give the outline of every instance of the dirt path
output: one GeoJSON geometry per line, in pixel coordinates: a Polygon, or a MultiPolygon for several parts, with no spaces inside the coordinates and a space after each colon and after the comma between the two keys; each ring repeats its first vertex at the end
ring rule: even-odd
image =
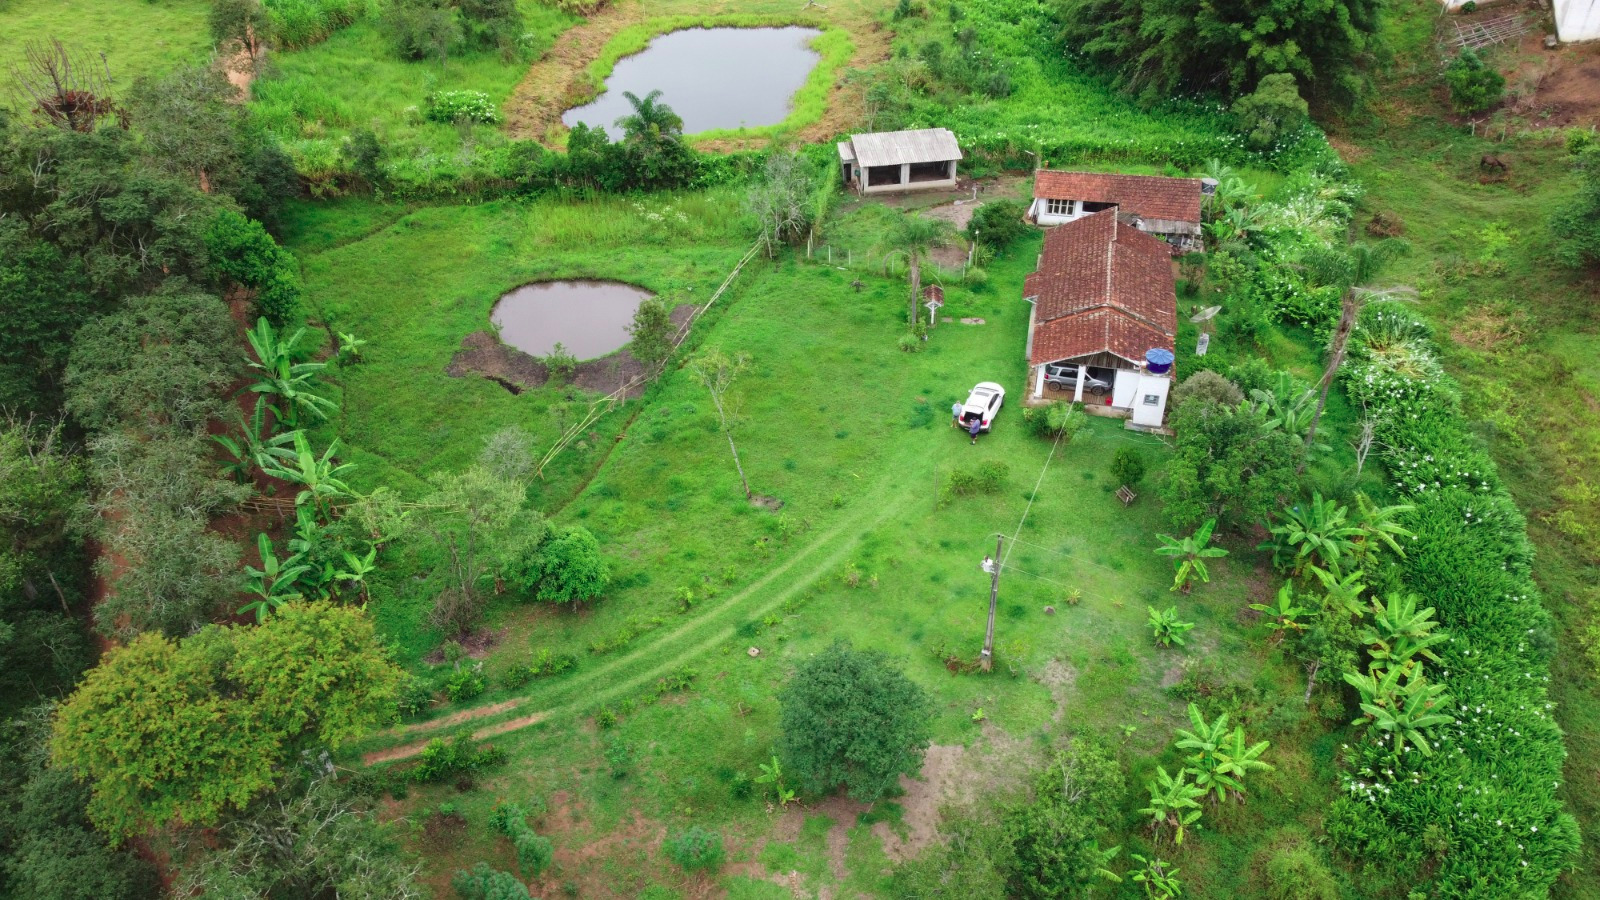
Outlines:
{"type": "MultiPolygon", "coordinates": [[[[365,765],[374,765],[406,759],[418,755],[426,748],[433,738],[429,738],[382,750],[374,751],[364,754],[362,760],[365,765]]],[[[473,740],[482,740],[523,728],[541,721],[546,718],[546,713],[534,713],[497,723],[475,730],[472,734],[473,740]]],[[[509,708],[517,701],[511,701],[506,703],[482,708],[480,718],[499,708],[509,708]]]]}
{"type": "MultiPolygon", "coordinates": [[[[856,551],[861,539],[904,507],[915,493],[895,490],[895,479],[889,478],[853,503],[853,511],[766,574],[719,605],[671,629],[652,633],[648,639],[572,676],[553,683],[536,696],[461,711],[445,718],[417,724],[392,735],[398,738],[484,718],[518,707],[538,707],[538,711],[477,729],[474,738],[504,734],[556,716],[581,715],[680,668],[732,638],[739,623],[764,617],[823,577],[837,570],[856,551]]],[[[370,765],[405,759],[420,753],[429,741],[424,739],[363,754],[363,762],[370,765]]]]}

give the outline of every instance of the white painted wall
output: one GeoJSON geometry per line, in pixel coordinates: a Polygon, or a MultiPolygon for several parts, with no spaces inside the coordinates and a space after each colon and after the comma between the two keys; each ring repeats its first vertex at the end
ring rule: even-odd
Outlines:
{"type": "Polygon", "coordinates": [[[1141,372],[1129,369],[1117,369],[1113,385],[1111,405],[1118,408],[1127,409],[1132,406],[1137,392],[1141,372]]]}
{"type": "Polygon", "coordinates": [[[1600,0],[1554,0],[1553,4],[1557,33],[1560,39],[1566,42],[1594,40],[1600,39],[1600,0]]]}
{"type": "Polygon", "coordinates": [[[1158,426],[1162,424],[1171,379],[1164,375],[1156,375],[1140,372],[1136,380],[1136,392],[1131,405],[1132,412],[1131,419],[1135,425],[1158,426]]]}
{"type": "Polygon", "coordinates": [[[1063,224],[1083,217],[1088,214],[1083,211],[1083,206],[1081,202],[1074,204],[1074,213],[1070,215],[1063,215],[1051,214],[1046,212],[1048,200],[1044,198],[1035,198],[1030,206],[1029,213],[1039,225],[1045,226],[1063,224]]]}

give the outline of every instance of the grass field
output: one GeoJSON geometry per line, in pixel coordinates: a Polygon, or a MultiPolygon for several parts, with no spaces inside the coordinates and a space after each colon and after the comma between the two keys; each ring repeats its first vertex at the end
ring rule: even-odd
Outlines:
{"type": "MultiPolygon", "coordinates": [[[[549,515],[593,530],[613,563],[617,590],[582,612],[498,602],[487,626],[506,633],[485,664],[491,679],[540,650],[576,653],[577,671],[512,692],[496,687],[472,705],[491,711],[469,729],[526,725],[494,738],[519,762],[488,776],[477,792],[418,788],[401,808],[416,823],[438,802],[456,803],[471,823],[461,845],[438,849],[416,834],[436,883],[478,858],[510,867],[510,849],[483,824],[495,799],[539,794],[553,803],[545,824],[560,848],[551,890],[570,879],[601,895],[632,896],[657,880],[677,890],[693,888],[630,843],[694,821],[725,829],[739,864],[722,879],[731,896],[768,896],[768,873],[799,871],[803,891],[871,895],[881,888],[885,846],[849,804],[778,814],[731,791],[771,755],[777,717],[773,693],[794,661],[840,637],[891,652],[940,704],[934,741],[954,763],[904,799],[875,808],[867,818],[933,815],[938,793],[977,777],[1001,791],[1063,733],[1102,733],[1119,738],[1136,781],[1151,770],[1184,705],[1168,691],[1198,661],[1221,662],[1225,679],[1296,695],[1303,676],[1234,619],[1245,602],[1267,590],[1256,551],[1237,543],[1210,585],[1183,599],[1169,593],[1170,563],[1152,553],[1162,523],[1152,497],[1123,509],[1106,469],[1117,447],[1138,446],[1159,467],[1164,445],[1105,419],[1060,451],[1022,432],[1017,398],[976,448],[946,423],[948,406],[978,379],[1022,390],[1026,308],[1019,291],[1038,249],[1035,236],[995,261],[981,290],[947,285],[948,315],[984,318],[984,326],[940,325],[923,353],[899,352],[904,281],[797,261],[752,263],[697,341],[750,353],[755,365],[737,386],[740,449],[755,490],[785,502],[776,514],[746,504],[707,397],[681,373],[670,374],[646,402],[603,421],[601,445],[635,414],[604,463],[574,453],[535,499],[549,515]],[[996,676],[950,675],[935,650],[973,657],[981,640],[989,584],[977,564],[999,533],[1014,538],[1001,584],[996,676]],[[939,484],[953,468],[1001,460],[1010,472],[998,494],[939,503],[939,484]],[[1187,650],[1157,650],[1144,627],[1145,606],[1175,603],[1197,627],[1187,650]],[[698,673],[691,691],[651,704],[655,682],[689,668],[698,673]],[[618,780],[602,753],[620,742],[637,762],[618,780]],[[591,716],[604,708],[622,716],[614,730],[598,731],[591,716]],[[678,597],[686,588],[697,601],[685,612],[678,597]],[[592,650],[633,632],[617,650],[592,650]]],[[[494,297],[526,279],[580,275],[707,291],[739,256],[742,224],[728,194],[672,198],[696,223],[682,235],[650,235],[622,203],[491,205],[388,212],[355,205],[350,234],[334,233],[313,214],[296,218],[311,296],[333,324],[373,336],[367,362],[342,376],[346,410],[337,426],[364,483],[416,489],[424,473],[463,466],[497,426],[518,422],[548,440],[550,391],[512,395],[481,378],[448,379],[441,370],[462,335],[484,327],[494,297]]],[[[1331,735],[1297,704],[1261,721],[1279,767],[1249,808],[1217,815],[1215,838],[1188,851],[1194,896],[1241,896],[1262,821],[1310,824],[1331,787],[1331,735]]],[[[396,557],[374,589],[374,616],[414,669],[441,638],[422,625],[433,591],[410,576],[432,562],[425,547],[396,557]]],[[[372,753],[452,731],[427,720],[355,748],[372,753]]],[[[1278,364],[1309,373],[1314,358],[1288,342],[1278,364]]],[[[847,235],[880,208],[850,209],[834,231],[847,235]]]]}
{"type": "Polygon", "coordinates": [[[10,0],[0,6],[4,27],[0,29],[0,60],[18,60],[27,41],[58,39],[72,51],[86,54],[96,62],[103,55],[119,94],[140,76],[159,74],[177,64],[202,60],[208,56],[211,45],[206,19],[210,4],[205,0],[159,0],[128,2],[121,0],[10,0]]]}

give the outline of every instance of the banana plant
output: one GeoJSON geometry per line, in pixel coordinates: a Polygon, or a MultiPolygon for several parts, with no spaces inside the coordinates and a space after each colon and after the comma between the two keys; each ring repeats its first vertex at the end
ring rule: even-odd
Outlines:
{"type": "Polygon", "coordinates": [[[1275,767],[1259,759],[1270,746],[1269,740],[1248,745],[1242,725],[1236,727],[1219,746],[1216,752],[1220,761],[1216,775],[1217,780],[1238,800],[1242,801],[1244,792],[1243,781],[1252,772],[1273,771],[1275,767]]]}
{"type": "Polygon", "coordinates": [[[1319,492],[1314,492],[1312,500],[1306,504],[1297,503],[1284,510],[1282,523],[1269,529],[1274,539],[1261,545],[1259,549],[1272,549],[1274,565],[1292,577],[1299,577],[1309,564],[1334,573],[1340,572],[1347,557],[1353,554],[1357,541],[1363,537],[1362,529],[1348,521],[1348,509],[1332,500],[1324,500],[1319,492]]]}
{"type": "Polygon", "coordinates": [[[287,459],[292,457],[291,447],[294,432],[271,436],[265,419],[269,404],[257,401],[254,405],[250,418],[246,419],[236,406],[231,410],[232,424],[238,436],[216,435],[211,437],[228,454],[223,468],[238,484],[252,483],[255,469],[266,467],[266,461],[274,458],[287,459]]]}
{"type": "Polygon", "coordinates": [[[1371,563],[1380,546],[1386,547],[1399,557],[1404,558],[1405,554],[1399,543],[1400,539],[1414,539],[1416,535],[1396,521],[1399,517],[1414,510],[1414,505],[1402,504],[1380,507],[1363,492],[1358,492],[1356,496],[1357,504],[1353,524],[1361,532],[1354,542],[1354,553],[1358,564],[1364,567],[1371,563]]]}
{"type": "Polygon", "coordinates": [[[1207,791],[1187,781],[1188,771],[1180,769],[1176,777],[1169,775],[1163,766],[1158,766],[1156,778],[1146,784],[1150,797],[1150,805],[1138,811],[1142,814],[1150,817],[1149,826],[1159,842],[1163,832],[1171,832],[1174,844],[1181,845],[1186,829],[1198,821],[1203,811],[1198,801],[1207,791]]]}
{"type": "Polygon", "coordinates": [[[1275,605],[1252,603],[1249,608],[1268,616],[1267,627],[1274,631],[1273,644],[1281,643],[1290,632],[1303,632],[1307,626],[1299,619],[1316,614],[1312,609],[1296,606],[1292,583],[1286,582],[1278,591],[1275,605]]]}
{"type": "Polygon", "coordinates": [[[789,802],[793,802],[796,796],[795,791],[787,788],[784,783],[780,762],[777,756],[773,756],[770,765],[763,763],[758,764],[762,774],[753,779],[754,783],[772,784],[778,799],[780,807],[786,807],[789,802]]]}
{"type": "Polygon", "coordinates": [[[375,562],[377,551],[376,545],[371,545],[366,555],[359,557],[349,551],[343,551],[344,568],[336,573],[335,577],[338,582],[345,582],[355,586],[359,590],[363,607],[369,602],[369,591],[366,579],[376,568],[375,562]]]}
{"type": "Polygon", "coordinates": [[[297,508],[294,535],[288,542],[288,549],[305,560],[307,571],[300,578],[302,585],[318,599],[328,599],[336,576],[332,561],[325,561],[319,569],[314,562],[320,555],[319,551],[325,542],[325,529],[312,510],[302,506],[297,508]]]}
{"type": "Polygon", "coordinates": [[[296,497],[297,506],[312,504],[316,511],[326,518],[335,500],[352,497],[354,493],[342,477],[354,468],[354,464],[334,462],[340,443],[336,438],[319,457],[313,451],[303,432],[294,432],[294,455],[288,460],[271,459],[265,470],[266,474],[302,486],[296,497]]]}
{"type": "Polygon", "coordinates": [[[1408,743],[1414,746],[1425,756],[1432,755],[1433,749],[1427,732],[1435,726],[1455,722],[1451,715],[1436,711],[1447,707],[1451,700],[1444,685],[1428,683],[1419,668],[1401,677],[1399,668],[1391,668],[1378,675],[1352,677],[1352,673],[1345,673],[1345,679],[1359,690],[1364,697],[1359,706],[1365,715],[1351,724],[1363,724],[1389,734],[1395,755],[1403,753],[1408,743]],[[1367,702],[1369,690],[1373,691],[1374,702],[1367,702]]]}
{"type": "Polygon", "coordinates": [[[1227,727],[1228,717],[1226,713],[1219,714],[1214,722],[1207,723],[1198,706],[1191,702],[1186,710],[1193,728],[1186,730],[1178,729],[1176,745],[1179,749],[1195,751],[1185,759],[1186,768],[1195,775],[1195,784],[1212,796],[1213,802],[1224,798],[1229,785],[1219,780],[1223,760],[1220,752],[1227,737],[1227,727]]]}
{"type": "Polygon", "coordinates": [[[1132,881],[1143,886],[1149,900],[1174,900],[1182,895],[1182,885],[1176,877],[1180,870],[1178,867],[1168,867],[1168,863],[1158,858],[1147,858],[1138,854],[1131,854],[1130,858],[1140,864],[1141,868],[1134,870],[1130,876],[1132,881]]]}
{"type": "Polygon", "coordinates": [[[1308,569],[1321,583],[1329,602],[1341,608],[1353,616],[1363,616],[1368,610],[1359,597],[1366,587],[1364,583],[1365,573],[1359,570],[1344,574],[1325,570],[1313,565],[1308,569]]]}
{"type": "MultiPolygon", "coordinates": [[[[1261,427],[1263,431],[1281,430],[1302,441],[1310,430],[1316,407],[1317,391],[1311,388],[1300,388],[1291,375],[1281,371],[1270,390],[1254,389],[1249,394],[1256,409],[1266,413],[1261,427]]],[[[1312,448],[1325,451],[1331,448],[1324,444],[1314,444],[1312,448]]]]}
{"type": "Polygon", "coordinates": [[[1164,534],[1157,535],[1164,544],[1153,552],[1159,555],[1173,557],[1176,572],[1171,590],[1189,594],[1194,581],[1209,582],[1209,572],[1204,559],[1225,557],[1228,553],[1226,549],[1208,546],[1216,523],[1214,518],[1208,520],[1193,534],[1180,540],[1164,534]]]}
{"type": "Polygon", "coordinates": [[[1435,630],[1439,623],[1433,618],[1434,608],[1417,609],[1418,599],[1414,594],[1389,594],[1384,604],[1372,603],[1374,615],[1373,623],[1361,632],[1360,639],[1368,645],[1373,667],[1394,668],[1408,670],[1418,663],[1417,656],[1439,663],[1439,658],[1430,648],[1447,640],[1449,635],[1435,630]]]}
{"type": "Polygon", "coordinates": [[[254,613],[257,623],[262,622],[269,614],[288,602],[301,599],[302,595],[294,589],[296,580],[311,567],[302,564],[300,554],[294,554],[281,561],[276,558],[270,538],[264,533],[258,535],[258,549],[262,564],[261,570],[248,565],[245,569],[246,590],[256,598],[237,610],[239,614],[254,613]]]}
{"type": "Polygon", "coordinates": [[[339,346],[337,357],[341,363],[352,364],[360,361],[361,357],[360,348],[369,342],[359,338],[352,333],[338,332],[339,346]]]}
{"type": "Polygon", "coordinates": [[[297,425],[302,409],[325,419],[338,407],[332,400],[313,393],[311,389],[316,375],[326,368],[326,362],[297,361],[296,348],[306,331],[302,327],[287,339],[281,338],[264,316],[246,336],[256,358],[249,361],[249,366],[256,371],[256,382],[249,387],[250,391],[278,398],[283,406],[275,408],[276,414],[292,426],[297,425]]]}
{"type": "Polygon", "coordinates": [[[1174,643],[1180,646],[1187,644],[1183,634],[1195,627],[1195,623],[1181,621],[1178,617],[1178,612],[1175,605],[1159,612],[1152,607],[1147,607],[1147,625],[1151,630],[1154,641],[1160,646],[1170,648],[1174,643]]]}

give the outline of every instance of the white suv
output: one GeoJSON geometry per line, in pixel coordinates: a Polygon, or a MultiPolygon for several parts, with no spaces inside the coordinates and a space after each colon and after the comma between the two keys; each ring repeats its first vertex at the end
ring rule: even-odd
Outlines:
{"type": "Polygon", "coordinates": [[[961,427],[970,428],[971,423],[975,418],[979,420],[981,431],[989,432],[993,419],[1003,404],[1005,389],[998,384],[991,382],[981,382],[974,387],[963,405],[960,420],[961,427]]]}

